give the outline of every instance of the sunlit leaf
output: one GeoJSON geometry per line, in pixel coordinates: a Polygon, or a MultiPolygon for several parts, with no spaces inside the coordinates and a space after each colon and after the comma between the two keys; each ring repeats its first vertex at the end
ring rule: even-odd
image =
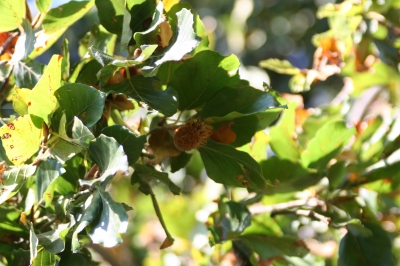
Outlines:
{"type": "Polygon", "coordinates": [[[311,140],[308,146],[307,150],[304,151],[301,156],[302,162],[305,167],[313,168],[317,168],[326,167],[326,164],[340,152],[345,144],[350,140],[351,136],[355,134],[355,128],[347,128],[344,122],[339,122],[330,123],[326,125],[318,131],[314,139],[311,140]]]}
{"type": "Polygon", "coordinates": [[[49,115],[53,113],[58,105],[56,97],[55,98],[54,94],[60,87],[62,85],[61,80],[62,75],[61,68],[63,57],[59,55],[53,55],[49,63],[42,76],[36,85],[32,90],[30,97],[28,97],[28,113],[34,115],[43,119],[43,120],[47,125],[49,122],[49,115]]]}
{"type": "Polygon", "coordinates": [[[19,117],[12,122],[5,125],[0,128],[0,135],[2,139],[3,146],[6,151],[7,157],[17,166],[22,164],[38,151],[42,138],[42,129],[37,127],[32,121],[30,115],[26,115],[19,117]]]}
{"type": "Polygon", "coordinates": [[[281,74],[282,74],[294,75],[302,73],[300,69],[293,66],[290,62],[286,60],[272,59],[268,59],[259,62],[260,67],[266,68],[281,74]]]}
{"type": "Polygon", "coordinates": [[[114,201],[111,197],[109,193],[100,189],[97,190],[100,196],[102,206],[101,211],[98,215],[97,220],[90,224],[89,235],[94,244],[101,244],[107,247],[113,247],[118,244],[122,243],[121,233],[125,233],[127,229],[128,225],[128,217],[124,208],[122,204],[114,201]]]}
{"type": "Polygon", "coordinates": [[[28,102],[27,98],[30,96],[32,91],[29,89],[20,89],[19,87],[15,86],[14,88],[15,92],[14,92],[12,100],[13,102],[13,107],[16,112],[20,115],[23,115],[28,114],[28,102]]]}
{"type": "Polygon", "coordinates": [[[85,15],[94,5],[94,0],[88,1],[72,1],[68,3],[59,6],[48,11],[45,15],[43,19],[43,29],[45,30],[46,34],[50,34],[54,33],[63,28],[67,28],[71,25],[76,21],[85,15]]]}
{"type": "Polygon", "coordinates": [[[29,165],[24,165],[17,168],[13,168],[4,172],[2,176],[3,181],[0,185],[0,203],[2,203],[17,193],[22,186],[26,179],[28,177],[33,175],[37,167],[29,165]]]}
{"type": "Polygon", "coordinates": [[[122,31],[122,27],[123,23],[125,0],[96,0],[95,2],[97,9],[103,11],[98,13],[100,24],[110,32],[121,36],[122,31]]]}
{"type": "Polygon", "coordinates": [[[17,42],[15,47],[15,51],[9,63],[14,64],[19,61],[26,58],[32,51],[34,47],[35,37],[34,32],[31,25],[29,21],[25,19],[23,19],[22,26],[23,30],[24,30],[20,35],[17,42]]]}
{"type": "Polygon", "coordinates": [[[0,32],[5,32],[10,31],[15,29],[21,24],[26,13],[25,1],[23,0],[2,0],[4,1],[0,1],[0,15],[1,19],[0,28],[0,32]]]}
{"type": "Polygon", "coordinates": [[[177,30],[175,35],[168,46],[161,52],[161,54],[152,58],[152,62],[148,66],[143,67],[142,71],[144,76],[153,76],[157,74],[158,69],[163,62],[172,61],[177,61],[181,60],[184,55],[190,52],[198,45],[200,41],[200,37],[197,36],[193,30],[193,16],[191,12],[187,9],[183,9],[176,14],[178,18],[177,30]]]}
{"type": "Polygon", "coordinates": [[[105,186],[109,181],[116,173],[117,171],[121,171],[124,173],[128,171],[128,159],[124,152],[123,147],[113,138],[108,137],[102,134],[97,138],[91,142],[88,150],[91,158],[94,162],[98,164],[101,170],[101,175],[96,181],[102,182],[102,185],[105,186]]]}

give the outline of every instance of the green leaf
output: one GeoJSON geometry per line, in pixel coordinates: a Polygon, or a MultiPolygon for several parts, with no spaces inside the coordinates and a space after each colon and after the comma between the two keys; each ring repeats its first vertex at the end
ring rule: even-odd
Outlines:
{"type": "Polygon", "coordinates": [[[152,44],[154,44],[155,37],[158,33],[157,29],[158,25],[165,21],[166,21],[165,16],[163,16],[163,12],[164,10],[162,1],[159,1],[154,12],[150,26],[144,31],[142,32],[135,32],[133,36],[135,41],[137,45],[152,44]]]}
{"type": "Polygon", "coordinates": [[[180,188],[173,183],[169,178],[167,173],[163,172],[160,172],[154,169],[144,165],[139,164],[135,164],[134,166],[134,170],[135,170],[131,178],[131,183],[133,184],[138,183],[140,184],[140,188],[139,188],[143,193],[147,194],[151,193],[147,191],[147,189],[148,183],[153,179],[159,180],[160,181],[169,187],[170,191],[175,195],[179,195],[180,193],[180,188]]]}
{"type": "Polygon", "coordinates": [[[73,142],[81,146],[85,147],[89,147],[91,141],[95,138],[91,131],[84,125],[80,119],[75,116],[74,117],[74,122],[72,130],[73,142]]]}
{"type": "Polygon", "coordinates": [[[96,86],[98,82],[97,75],[97,73],[101,70],[102,66],[95,60],[91,60],[82,66],[82,68],[79,73],[78,77],[76,78],[75,83],[81,83],[90,86],[96,86]]]}
{"type": "Polygon", "coordinates": [[[268,59],[259,62],[259,66],[273,71],[282,74],[294,75],[302,73],[300,69],[293,66],[292,66],[290,62],[286,60],[272,59],[268,59]]]}
{"type": "Polygon", "coordinates": [[[59,264],[60,258],[56,254],[52,253],[49,252],[44,249],[41,249],[38,253],[35,259],[34,258],[31,265],[34,266],[55,266],[59,264]]]}
{"type": "Polygon", "coordinates": [[[59,162],[63,164],[74,156],[82,151],[82,147],[75,145],[74,144],[63,139],[58,139],[50,148],[50,154],[56,158],[59,162]]]}
{"type": "Polygon", "coordinates": [[[260,257],[260,259],[265,260],[278,256],[292,256],[303,257],[308,253],[308,249],[303,241],[295,237],[291,236],[279,236],[267,235],[249,234],[238,236],[236,241],[242,242],[253,249],[260,257]]]}
{"type": "Polygon", "coordinates": [[[372,231],[372,236],[355,235],[349,230],[340,242],[339,249],[339,256],[338,265],[364,265],[368,266],[377,265],[395,265],[393,258],[391,240],[387,232],[382,229],[380,225],[369,222],[363,222],[364,226],[368,229],[372,231]]]}
{"type": "Polygon", "coordinates": [[[105,94],[99,91],[92,87],[82,84],[74,83],[76,84],[67,84],[59,88],[55,93],[55,95],[59,103],[61,110],[66,113],[67,122],[70,124],[76,115],[86,126],[91,127],[100,119],[102,115],[106,97],[105,94]]]}
{"type": "Polygon", "coordinates": [[[233,146],[228,145],[215,142],[210,139],[205,146],[203,146],[198,149],[200,153],[208,176],[215,181],[215,182],[238,187],[249,187],[257,191],[266,191],[268,186],[269,186],[263,175],[260,165],[248,154],[244,152],[236,150],[233,146]]]}
{"type": "Polygon", "coordinates": [[[65,173],[65,170],[60,163],[55,160],[51,160],[50,159],[42,161],[39,165],[38,168],[36,175],[36,197],[37,201],[39,201],[44,197],[44,193],[51,182],[64,173],[65,173]]]}
{"type": "Polygon", "coordinates": [[[15,29],[22,23],[26,13],[25,1],[23,0],[2,0],[4,1],[0,1],[0,16],[2,21],[0,25],[0,32],[4,32],[11,31],[15,29]]]}
{"type": "MultiPolygon", "coordinates": [[[[181,2],[172,6],[172,7],[167,13],[168,20],[171,25],[172,29],[176,29],[176,27],[178,20],[176,14],[181,10],[184,8],[190,10],[194,18],[194,26],[193,24],[194,32],[201,38],[201,42],[198,45],[198,46],[190,53],[195,54],[203,50],[208,49],[209,44],[208,33],[207,33],[204,25],[199,15],[194,11],[189,3],[181,2]]],[[[179,34],[175,30],[173,34],[179,34]]]]}
{"type": "Polygon", "coordinates": [[[157,90],[153,88],[161,85],[157,79],[153,78],[146,78],[142,76],[134,76],[133,78],[127,79],[122,82],[108,86],[102,87],[102,91],[107,92],[113,92],[121,94],[124,94],[129,97],[134,99],[139,102],[143,102],[147,104],[152,108],[161,112],[166,116],[171,116],[176,113],[177,108],[178,104],[177,99],[177,93],[173,89],[169,88],[163,91],[157,90]]]}
{"type": "Polygon", "coordinates": [[[49,63],[42,76],[36,85],[32,90],[31,96],[27,99],[30,104],[28,102],[28,109],[29,113],[38,117],[42,118],[45,123],[49,125],[49,115],[53,113],[58,105],[57,100],[54,94],[60,87],[62,85],[61,80],[62,75],[61,72],[61,67],[63,58],[59,55],[53,55],[49,63]]]}
{"type": "Polygon", "coordinates": [[[82,243],[80,243],[78,238],[78,234],[90,224],[96,217],[100,213],[102,205],[101,204],[102,202],[100,194],[98,190],[95,190],[85,201],[79,213],[75,215],[77,223],[72,235],[72,241],[71,246],[73,252],[78,251],[82,247],[82,243]]]}
{"type": "Polygon", "coordinates": [[[190,52],[200,43],[200,39],[193,30],[193,16],[191,12],[187,9],[183,9],[176,14],[178,19],[177,29],[175,31],[176,33],[172,39],[167,47],[165,47],[161,54],[152,58],[152,62],[148,65],[142,68],[142,72],[144,76],[153,76],[157,74],[158,69],[163,62],[173,61],[177,61],[181,60],[184,55],[190,52]]]}
{"type": "Polygon", "coordinates": [[[65,31],[69,28],[65,27],[57,31],[52,33],[47,33],[43,30],[40,31],[35,34],[36,38],[34,49],[30,55],[29,54],[29,58],[33,59],[39,56],[49,49],[65,32],[65,31]]]}
{"type": "Polygon", "coordinates": [[[319,130],[314,138],[310,142],[306,150],[302,152],[301,158],[302,162],[305,167],[318,169],[325,168],[328,162],[333,158],[340,153],[344,145],[350,140],[351,136],[355,134],[355,128],[347,128],[344,122],[339,121],[337,122],[329,123],[319,130]]]}
{"type": "Polygon", "coordinates": [[[243,88],[224,88],[218,91],[212,99],[206,103],[202,110],[198,115],[203,118],[212,117],[222,117],[228,115],[229,113],[236,112],[241,114],[248,115],[259,112],[266,110],[264,109],[272,108],[280,106],[279,102],[275,98],[272,94],[258,90],[252,87],[248,86],[243,88]]]}
{"type": "Polygon", "coordinates": [[[2,143],[8,157],[14,165],[18,166],[22,164],[33,156],[38,150],[40,146],[42,139],[42,122],[38,121],[41,127],[37,127],[35,123],[32,120],[30,115],[24,115],[17,118],[10,123],[3,125],[0,129],[0,135],[2,138],[2,143]]]}
{"type": "Polygon", "coordinates": [[[141,52],[140,56],[133,60],[125,60],[117,59],[111,56],[92,46],[88,48],[88,50],[91,56],[97,60],[100,64],[107,67],[107,65],[112,65],[120,67],[125,67],[137,65],[148,59],[153,53],[157,47],[157,45],[143,45],[139,48],[141,48],[141,52]]]}
{"type": "Polygon", "coordinates": [[[33,260],[36,258],[38,251],[37,252],[38,242],[39,242],[37,237],[35,233],[31,222],[30,226],[29,235],[29,240],[30,258],[30,262],[32,265],[33,260]]]}
{"type": "Polygon", "coordinates": [[[65,250],[65,243],[66,237],[71,228],[76,224],[74,217],[71,214],[69,217],[71,222],[67,223],[61,224],[56,225],[56,229],[39,234],[37,236],[39,240],[39,244],[45,248],[47,252],[55,253],[59,253],[65,250]]]}
{"type": "Polygon", "coordinates": [[[94,244],[101,244],[106,247],[113,247],[118,244],[122,243],[122,239],[119,234],[126,232],[128,225],[128,217],[124,208],[122,204],[118,203],[113,200],[108,192],[104,191],[98,187],[98,192],[101,198],[101,202],[102,206],[101,211],[94,221],[90,224],[89,235],[91,239],[94,244]]]}
{"type": "Polygon", "coordinates": [[[299,164],[286,159],[282,159],[278,157],[274,156],[267,160],[260,163],[262,168],[263,172],[268,173],[267,178],[270,183],[274,184],[274,188],[273,188],[266,192],[269,194],[280,193],[284,193],[296,191],[300,191],[313,185],[317,183],[322,177],[321,175],[312,172],[304,168],[299,164]]]}
{"type": "Polygon", "coordinates": [[[15,46],[15,51],[9,63],[14,64],[23,59],[27,58],[28,56],[32,51],[34,47],[35,39],[35,35],[31,25],[29,21],[25,19],[23,19],[22,24],[23,31],[18,38],[18,40],[15,46]]]}
{"type": "Polygon", "coordinates": [[[60,266],[63,265],[76,265],[87,266],[91,266],[98,265],[94,262],[93,262],[91,254],[89,250],[83,247],[82,249],[77,252],[71,252],[70,250],[66,250],[60,254],[59,255],[61,259],[62,263],[60,266]]]}
{"type": "Polygon", "coordinates": [[[27,88],[31,89],[37,84],[41,77],[43,73],[44,67],[45,66],[33,60],[26,61],[18,61],[14,66],[14,71],[13,71],[16,83],[17,86],[21,88],[27,88]]]}
{"type": "Polygon", "coordinates": [[[35,0],[36,4],[37,7],[39,12],[42,13],[46,13],[50,8],[52,1],[53,0],[35,0]]]}
{"type": "Polygon", "coordinates": [[[295,111],[296,107],[295,104],[289,104],[289,109],[282,112],[282,116],[278,124],[270,129],[270,135],[271,138],[270,143],[271,148],[277,156],[281,159],[287,159],[291,161],[296,162],[300,159],[300,152],[295,141],[294,141],[293,137],[295,126],[295,111]]]}
{"type": "Polygon", "coordinates": [[[63,79],[66,83],[67,82],[70,75],[70,60],[69,45],[69,41],[64,36],[62,47],[62,51],[61,55],[63,56],[63,59],[61,67],[62,75],[62,81],[63,79]]]}
{"type": "Polygon", "coordinates": [[[238,58],[234,55],[232,55],[225,57],[216,52],[207,50],[198,53],[194,57],[187,60],[176,69],[175,73],[179,73],[179,75],[174,75],[169,84],[179,94],[179,110],[187,110],[196,108],[208,102],[214,95],[217,92],[224,87],[235,85],[239,82],[237,71],[240,64],[238,58]]]}
{"type": "Polygon", "coordinates": [[[104,187],[111,178],[115,175],[117,171],[128,172],[128,161],[127,157],[124,152],[123,147],[114,139],[101,134],[98,138],[90,142],[90,145],[88,150],[91,158],[96,164],[98,164],[101,170],[101,175],[96,181],[101,182],[104,187]]]}
{"type": "Polygon", "coordinates": [[[27,114],[28,114],[28,103],[27,99],[31,94],[32,91],[29,89],[22,89],[18,88],[20,87],[14,86],[14,92],[12,97],[13,105],[14,110],[21,116],[27,114]]]}
{"type": "Polygon", "coordinates": [[[126,5],[125,4],[124,10],[124,14],[122,26],[121,40],[120,47],[120,52],[123,52],[127,50],[129,43],[132,38],[133,34],[129,24],[130,24],[131,19],[131,15],[127,9],[126,5]]]}
{"type": "Polygon", "coordinates": [[[171,168],[171,172],[174,173],[183,168],[188,164],[192,156],[193,155],[185,152],[182,152],[177,156],[170,157],[171,168]]]}
{"type": "Polygon", "coordinates": [[[112,137],[123,147],[124,151],[128,158],[129,165],[133,165],[139,158],[142,152],[142,150],[147,140],[146,136],[144,135],[137,137],[125,127],[120,125],[113,125],[113,126],[105,128],[100,132],[107,136],[112,137]]]}
{"type": "Polygon", "coordinates": [[[225,230],[237,232],[242,233],[251,223],[251,214],[246,205],[237,202],[231,201],[224,202],[220,201],[219,206],[219,210],[222,220],[221,222],[225,230]]]}
{"type": "Polygon", "coordinates": [[[113,55],[114,53],[117,37],[118,36],[107,31],[104,27],[100,25],[94,24],[91,28],[89,32],[80,40],[80,45],[78,49],[80,57],[84,58],[89,47],[94,47],[103,52],[113,55]]]}
{"type": "Polygon", "coordinates": [[[102,10],[98,13],[100,24],[110,32],[118,35],[122,35],[122,26],[123,24],[125,0],[96,0],[95,3],[98,10],[102,10]]]}
{"type": "Polygon", "coordinates": [[[10,198],[17,193],[22,186],[26,179],[28,177],[32,176],[36,170],[36,166],[26,165],[22,165],[22,166],[5,171],[2,176],[3,181],[0,184],[0,204],[1,204],[10,198]]]}
{"type": "MultiPolygon", "coordinates": [[[[128,1],[128,5],[129,10],[131,16],[130,25],[130,30],[131,28],[133,34],[137,32],[141,32],[146,30],[149,26],[146,22],[149,21],[151,22],[154,13],[157,5],[157,1],[155,0],[136,0],[132,1],[128,1]],[[129,6],[131,3],[133,5],[129,6]]],[[[132,40],[133,44],[135,44],[135,40],[133,38],[132,40]]]]}
{"type": "Polygon", "coordinates": [[[72,1],[52,9],[46,13],[43,19],[43,28],[47,34],[51,34],[56,32],[61,29],[66,28],[70,26],[85,15],[94,5],[94,0],[88,1],[72,1]]]}

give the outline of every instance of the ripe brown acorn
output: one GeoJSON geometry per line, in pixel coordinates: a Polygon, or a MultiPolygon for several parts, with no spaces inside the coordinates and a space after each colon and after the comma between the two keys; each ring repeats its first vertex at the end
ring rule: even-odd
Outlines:
{"type": "Polygon", "coordinates": [[[181,151],[187,151],[198,148],[205,144],[210,137],[212,133],[212,128],[203,122],[196,120],[189,120],[183,125],[176,129],[174,133],[174,143],[177,149],[181,151]]]}

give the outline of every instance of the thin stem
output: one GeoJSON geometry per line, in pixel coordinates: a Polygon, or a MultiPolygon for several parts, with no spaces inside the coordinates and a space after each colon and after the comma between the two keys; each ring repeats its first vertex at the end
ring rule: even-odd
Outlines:
{"type": "Polygon", "coordinates": [[[156,197],[150,185],[148,183],[148,189],[150,192],[151,197],[154,209],[159,220],[167,236],[167,237],[170,241],[172,243],[174,242],[174,238],[172,236],[169,232],[163,218],[160,208],[156,199],[156,197]]]}
{"type": "Polygon", "coordinates": [[[112,111],[111,109],[111,117],[116,124],[119,124],[124,126],[129,130],[135,134],[136,136],[140,136],[140,132],[135,129],[131,127],[122,119],[121,115],[117,109],[113,109],[112,111]]]}

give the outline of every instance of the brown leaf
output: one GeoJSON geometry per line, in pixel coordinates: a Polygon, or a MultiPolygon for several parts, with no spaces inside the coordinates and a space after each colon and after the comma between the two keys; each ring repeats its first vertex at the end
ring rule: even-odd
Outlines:
{"type": "Polygon", "coordinates": [[[218,129],[214,130],[211,136],[211,137],[214,141],[219,142],[225,144],[229,144],[233,143],[236,139],[236,134],[233,130],[232,132],[231,126],[233,123],[232,121],[228,123],[221,125],[218,129]]]}

